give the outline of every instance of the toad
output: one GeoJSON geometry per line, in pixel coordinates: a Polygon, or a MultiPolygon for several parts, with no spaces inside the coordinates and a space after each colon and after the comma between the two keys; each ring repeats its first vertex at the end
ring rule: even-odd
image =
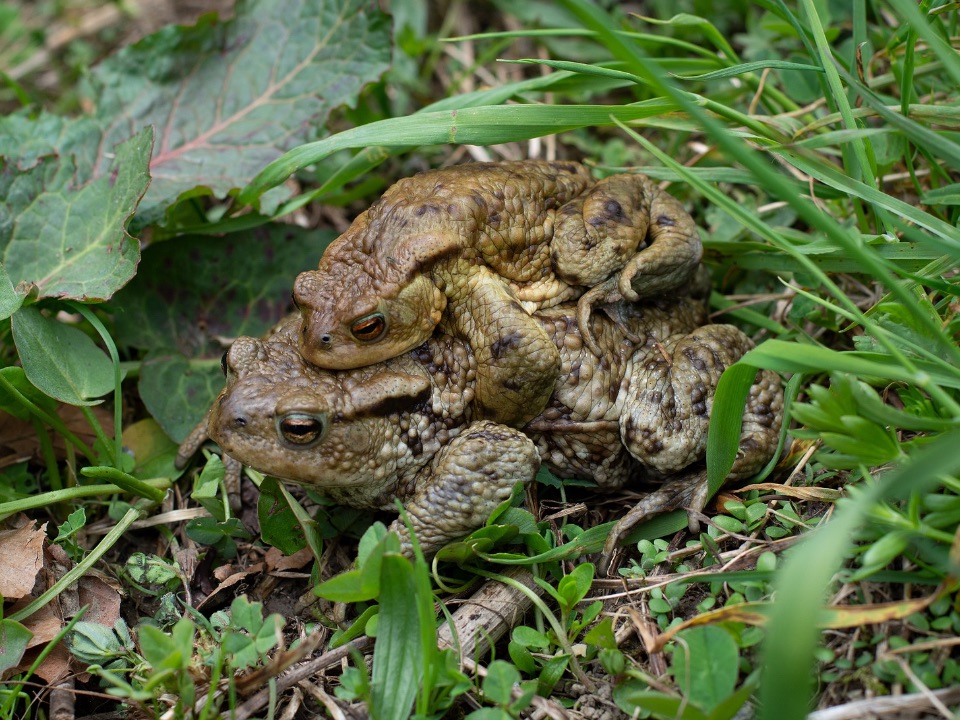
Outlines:
{"type": "MultiPolygon", "coordinates": [[[[608,543],[609,551],[627,528],[654,513],[686,506],[702,509],[707,499],[704,474],[676,474],[704,458],[706,431],[716,385],[721,372],[751,347],[750,339],[732,325],[706,325],[706,306],[700,298],[680,297],[616,306],[615,320],[601,313],[590,316],[592,335],[605,352],[599,359],[586,346],[573,303],[542,310],[533,316],[559,354],[561,370],[547,407],[522,431],[476,416],[472,401],[477,385],[478,357],[462,339],[440,333],[402,356],[357,369],[330,372],[307,364],[298,351],[301,317],[290,318],[270,339],[239,338],[223,358],[227,384],[207,417],[182,446],[178,461],[181,466],[208,435],[228,455],[263,472],[318,489],[340,503],[363,508],[391,509],[396,498],[403,502],[423,550],[432,554],[447,542],[481,527],[492,510],[509,497],[516,482],[530,483],[542,462],[561,478],[590,478],[606,490],[645,480],[662,483],[617,528],[608,543]]],[[[781,422],[783,398],[778,375],[761,370],[750,393],[744,414],[738,456],[730,478],[752,475],[774,454],[781,422]]],[[[399,520],[392,524],[408,554],[411,547],[405,526],[399,520]]]]}
{"type": "MultiPolygon", "coordinates": [[[[304,320],[299,345],[304,358],[324,369],[352,369],[398,356],[424,343],[443,320],[446,333],[469,342],[477,357],[476,401],[484,417],[517,427],[541,412],[553,389],[560,361],[556,346],[530,312],[581,296],[586,286],[595,287],[579,305],[581,326],[589,328],[587,318],[594,303],[654,296],[684,285],[703,253],[695,225],[679,203],[643,175],[616,175],[594,183],[585,167],[575,162],[520,161],[467,164],[428,172],[398,181],[327,248],[317,270],[302,273],[295,282],[294,297],[304,320]]],[[[587,332],[585,339],[598,356],[603,352],[587,332]]]]}

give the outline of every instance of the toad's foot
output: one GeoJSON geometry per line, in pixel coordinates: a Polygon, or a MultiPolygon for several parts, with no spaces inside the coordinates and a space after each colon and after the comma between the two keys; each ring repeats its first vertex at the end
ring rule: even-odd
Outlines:
{"type": "MultiPolygon", "coordinates": [[[[210,410],[188,435],[180,445],[174,463],[176,468],[182,470],[205,442],[210,439],[208,428],[212,410],[210,410]]],[[[242,506],[240,487],[242,463],[223,453],[221,459],[225,467],[224,476],[224,485],[231,510],[239,512],[242,506]]]]}
{"type": "Polygon", "coordinates": [[[694,513],[700,513],[705,507],[708,500],[708,484],[706,470],[700,469],[669,479],[657,490],[646,496],[615,524],[604,545],[599,566],[600,573],[606,576],[614,553],[621,541],[636,525],[656,515],[686,507],[689,511],[688,526],[694,531],[694,513]]]}
{"type": "Polygon", "coordinates": [[[593,287],[578,299],[576,312],[578,324],[583,342],[597,358],[603,357],[604,352],[592,332],[590,319],[595,306],[601,306],[612,310],[606,314],[615,322],[622,331],[625,337],[632,342],[639,342],[640,338],[629,330],[626,323],[620,318],[614,308],[615,304],[622,300],[616,277],[612,277],[593,287]]]}
{"type": "Polygon", "coordinates": [[[650,203],[650,220],[646,247],[642,249],[627,262],[619,276],[618,285],[623,298],[632,301],[682,289],[691,280],[702,258],[702,245],[696,225],[679,201],[658,188],[650,203]]]}
{"type": "MultiPolygon", "coordinates": [[[[470,426],[466,431],[449,442],[417,476],[405,506],[408,517],[421,548],[426,555],[433,555],[445,544],[483,526],[494,509],[510,497],[517,482],[532,483],[540,465],[540,458],[532,441],[518,430],[488,421],[480,421],[470,426]]],[[[390,528],[399,534],[403,554],[412,555],[412,545],[407,527],[400,518],[392,523],[390,528]]]]}
{"type": "Polygon", "coordinates": [[[450,321],[454,334],[467,339],[474,350],[477,362],[476,402],[485,417],[506,425],[519,427],[540,413],[551,396],[560,368],[559,350],[541,323],[527,312],[516,299],[503,279],[484,266],[466,273],[465,292],[449,305],[450,321]]]}

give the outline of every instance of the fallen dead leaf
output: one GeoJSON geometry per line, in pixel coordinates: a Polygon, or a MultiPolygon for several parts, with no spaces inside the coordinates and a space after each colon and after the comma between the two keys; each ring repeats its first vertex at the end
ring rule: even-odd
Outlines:
{"type": "Polygon", "coordinates": [[[31,520],[14,529],[0,531],[0,595],[7,599],[15,599],[22,598],[33,590],[37,576],[43,565],[43,545],[46,538],[46,522],[38,529],[31,520]]]}
{"type": "Polygon", "coordinates": [[[79,600],[81,607],[88,606],[82,620],[92,622],[111,628],[119,618],[119,613],[121,597],[117,589],[98,577],[91,575],[85,575],[79,581],[79,600]]]}
{"type": "Polygon", "coordinates": [[[284,555],[281,551],[272,546],[267,552],[265,556],[265,561],[268,572],[281,572],[303,568],[312,561],[313,557],[311,550],[306,547],[289,556],[284,555]]]}
{"type": "Polygon", "coordinates": [[[205,598],[197,605],[196,609],[201,611],[205,609],[214,607],[219,603],[223,601],[227,590],[251,577],[264,571],[264,563],[258,563],[241,572],[237,572],[227,577],[205,598]]]}

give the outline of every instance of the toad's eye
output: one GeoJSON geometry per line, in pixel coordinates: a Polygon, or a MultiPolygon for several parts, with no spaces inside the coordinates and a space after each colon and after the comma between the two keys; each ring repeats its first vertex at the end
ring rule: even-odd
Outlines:
{"type": "Polygon", "coordinates": [[[225,351],[221,357],[220,364],[221,370],[223,375],[227,376],[228,372],[227,361],[227,357],[228,351],[225,351]]]}
{"type": "Polygon", "coordinates": [[[311,446],[320,441],[325,434],[327,424],[324,417],[301,413],[292,413],[278,418],[277,423],[278,430],[281,436],[287,443],[303,448],[311,446]]]}
{"type": "Polygon", "coordinates": [[[386,330],[387,324],[384,315],[378,312],[362,318],[354,322],[350,329],[353,336],[358,340],[364,342],[372,342],[380,339],[386,330]]]}

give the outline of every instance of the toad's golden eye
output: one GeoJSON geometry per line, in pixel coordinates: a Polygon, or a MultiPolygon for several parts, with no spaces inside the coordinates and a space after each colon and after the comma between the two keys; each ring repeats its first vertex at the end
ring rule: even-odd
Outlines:
{"type": "Polygon", "coordinates": [[[384,314],[377,312],[357,320],[350,328],[352,335],[358,340],[364,342],[372,342],[380,339],[386,330],[387,325],[384,314]]]}
{"type": "Polygon", "coordinates": [[[302,448],[308,447],[315,444],[321,440],[325,434],[327,424],[324,417],[302,413],[292,413],[277,419],[277,427],[281,436],[287,443],[302,448]]]}

